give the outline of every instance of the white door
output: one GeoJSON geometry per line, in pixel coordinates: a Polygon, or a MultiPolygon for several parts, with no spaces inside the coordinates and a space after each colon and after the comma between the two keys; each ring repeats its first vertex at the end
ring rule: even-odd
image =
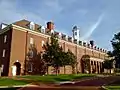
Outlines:
{"type": "Polygon", "coordinates": [[[14,64],[12,67],[12,75],[15,76],[16,76],[16,70],[17,68],[14,64]]]}

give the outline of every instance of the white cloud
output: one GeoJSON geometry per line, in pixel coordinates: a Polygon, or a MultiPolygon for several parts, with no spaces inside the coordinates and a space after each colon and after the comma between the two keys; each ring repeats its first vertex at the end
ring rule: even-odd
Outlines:
{"type": "Polygon", "coordinates": [[[24,19],[33,20],[37,22],[40,22],[40,25],[42,23],[43,25],[45,20],[44,19],[39,16],[41,15],[37,15],[31,12],[26,12],[28,11],[23,10],[23,12],[20,12],[18,8],[17,7],[17,2],[14,1],[16,0],[1,0],[0,3],[0,13],[1,11],[0,16],[0,24],[1,22],[8,23],[12,23],[19,20],[24,19]]]}
{"type": "Polygon", "coordinates": [[[101,14],[98,19],[96,23],[95,21],[95,25],[94,23],[90,28],[89,30],[88,28],[88,32],[82,37],[80,38],[83,40],[87,40],[92,34],[94,32],[101,22],[104,16],[104,14],[101,14]]]}

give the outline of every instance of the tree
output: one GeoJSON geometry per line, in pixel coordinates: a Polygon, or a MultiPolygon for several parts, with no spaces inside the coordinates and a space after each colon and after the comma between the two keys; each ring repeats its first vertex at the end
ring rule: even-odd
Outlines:
{"type": "Polygon", "coordinates": [[[75,68],[76,58],[74,54],[69,50],[67,51],[69,52],[64,52],[62,48],[62,46],[61,48],[58,42],[58,38],[54,35],[52,33],[51,38],[50,44],[48,41],[45,46],[44,45],[45,51],[43,55],[43,58],[47,64],[47,66],[53,66],[56,70],[56,74],[60,73],[59,72],[59,67],[60,67],[64,66],[64,70],[65,72],[65,65],[70,65],[74,68],[75,68]]]}
{"type": "Polygon", "coordinates": [[[118,68],[120,68],[120,31],[119,33],[115,34],[111,42],[112,44],[113,50],[110,54],[114,59],[116,61],[116,65],[114,65],[118,68]]]}
{"type": "Polygon", "coordinates": [[[63,56],[62,51],[63,51],[61,47],[59,46],[58,39],[55,35],[52,34],[51,37],[50,45],[48,41],[45,46],[44,45],[45,51],[43,55],[43,58],[47,64],[49,67],[49,65],[53,66],[56,70],[56,74],[60,73],[59,72],[59,67],[62,66],[63,66],[62,54],[63,56]]]}
{"type": "Polygon", "coordinates": [[[41,53],[39,52],[37,52],[37,50],[35,46],[35,44],[31,45],[30,44],[29,50],[27,54],[26,68],[27,73],[32,74],[38,74],[42,75],[45,74],[46,70],[46,66],[44,61],[45,60],[41,59],[41,53]],[[32,69],[32,70],[31,71],[31,69],[32,69]]]}
{"type": "Polygon", "coordinates": [[[66,63],[72,66],[73,73],[75,73],[75,65],[77,64],[76,57],[69,49],[66,56],[67,60],[67,62],[66,63]]]}
{"type": "Polygon", "coordinates": [[[113,67],[113,60],[105,60],[103,66],[105,69],[112,69],[113,67]]]}

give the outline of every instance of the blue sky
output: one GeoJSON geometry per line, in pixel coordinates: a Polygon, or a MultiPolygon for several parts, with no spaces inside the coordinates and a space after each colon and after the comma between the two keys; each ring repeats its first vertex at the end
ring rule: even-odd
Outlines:
{"type": "Polygon", "coordinates": [[[55,24],[55,28],[56,30],[66,34],[68,35],[72,35],[72,28],[75,24],[76,25],[81,28],[80,29],[81,35],[80,39],[85,41],[94,40],[96,45],[103,48],[111,50],[111,45],[110,41],[113,37],[114,34],[120,31],[120,0],[0,0],[0,22],[9,23],[7,24],[23,19],[27,19],[31,21],[33,21],[44,26],[47,21],[53,21],[55,24]]]}

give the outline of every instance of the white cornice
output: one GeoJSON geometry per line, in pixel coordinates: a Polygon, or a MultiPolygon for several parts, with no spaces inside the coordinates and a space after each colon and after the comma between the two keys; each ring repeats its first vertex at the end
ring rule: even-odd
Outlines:
{"type": "MultiPolygon", "coordinates": [[[[2,30],[0,30],[0,34],[1,34],[11,29],[8,28],[10,27],[11,25],[13,29],[18,30],[25,32],[26,32],[39,36],[46,38],[50,37],[51,36],[38,32],[37,32],[33,30],[28,29],[14,24],[12,24],[8,26],[2,30]]],[[[70,45],[79,47],[83,49],[88,49],[88,50],[96,52],[102,54],[106,54],[106,53],[92,49],[82,46],[79,45],[74,43],[70,42],[60,39],[59,40],[60,42],[64,42],[70,44],[70,45]]]]}
{"type": "Polygon", "coordinates": [[[12,24],[13,29],[22,31],[30,33],[35,35],[40,36],[46,38],[51,36],[47,35],[46,35],[39,32],[36,32],[36,31],[25,28],[12,24]]]}
{"type": "Polygon", "coordinates": [[[95,61],[103,62],[105,60],[102,59],[90,57],[90,60],[95,61]]]}
{"type": "Polygon", "coordinates": [[[96,52],[102,54],[107,54],[103,52],[102,52],[92,49],[86,47],[73,43],[63,40],[59,39],[60,42],[64,42],[69,44],[73,46],[75,46],[75,45],[80,48],[85,49],[96,52]]]}

